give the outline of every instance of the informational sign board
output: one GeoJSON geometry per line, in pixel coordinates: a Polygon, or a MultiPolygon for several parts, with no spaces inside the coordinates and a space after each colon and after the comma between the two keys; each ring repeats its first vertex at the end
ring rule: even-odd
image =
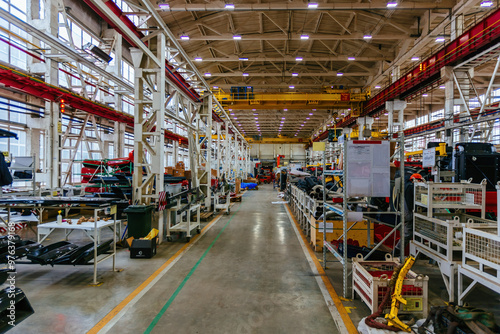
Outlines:
{"type": "Polygon", "coordinates": [[[423,156],[422,165],[424,168],[429,167],[433,167],[435,166],[436,156],[436,149],[434,148],[430,148],[428,149],[424,149],[423,152],[423,156]]]}
{"type": "Polygon", "coordinates": [[[347,150],[346,154],[347,164],[347,185],[346,192],[349,197],[390,197],[390,154],[389,141],[356,141],[347,141],[347,150]]]}

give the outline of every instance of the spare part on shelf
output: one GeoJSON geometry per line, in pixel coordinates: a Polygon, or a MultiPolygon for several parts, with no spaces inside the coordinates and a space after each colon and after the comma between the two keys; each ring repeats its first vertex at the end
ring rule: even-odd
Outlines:
{"type": "Polygon", "coordinates": [[[67,242],[65,244],[61,244],[61,242],[59,242],[48,246],[34,251],[30,253],[28,253],[27,258],[33,262],[33,263],[37,263],[43,265],[51,264],[58,258],[78,248],[78,246],[67,242]]]}

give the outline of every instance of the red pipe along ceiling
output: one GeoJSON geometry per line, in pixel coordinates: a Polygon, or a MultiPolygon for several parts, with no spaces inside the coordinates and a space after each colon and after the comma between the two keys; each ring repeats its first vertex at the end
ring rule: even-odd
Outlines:
{"type": "MultiPolygon", "coordinates": [[[[445,66],[455,66],[481,52],[500,43],[500,9],[498,9],[454,40],[445,45],[446,46],[417,65],[396,81],[370,99],[364,107],[361,116],[373,116],[382,113],[385,109],[385,102],[396,99],[403,99],[412,94],[414,94],[437,81],[440,80],[440,70],[445,66]]],[[[356,117],[347,116],[340,122],[336,124],[336,128],[346,127],[356,122],[356,117]]],[[[325,139],[329,131],[325,131],[313,140],[317,141],[325,139]]]]}
{"type": "MultiPolygon", "coordinates": [[[[119,112],[107,106],[90,100],[68,90],[48,84],[41,80],[32,77],[19,71],[14,70],[6,66],[0,65],[0,82],[7,87],[12,87],[28,94],[42,98],[49,101],[56,102],[63,100],[65,104],[77,109],[114,121],[127,124],[129,126],[134,127],[134,116],[119,112]]],[[[188,144],[188,139],[175,133],[165,130],[165,138],[171,140],[176,141],[186,145],[188,144]]]]}

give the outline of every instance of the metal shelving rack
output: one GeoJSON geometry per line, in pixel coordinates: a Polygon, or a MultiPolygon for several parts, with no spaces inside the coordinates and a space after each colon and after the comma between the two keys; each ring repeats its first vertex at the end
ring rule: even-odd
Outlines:
{"type": "MultiPolygon", "coordinates": [[[[97,266],[102,262],[112,257],[112,267],[114,272],[118,271],[115,266],[116,262],[116,252],[117,232],[120,234],[121,230],[121,224],[120,227],[120,232],[117,231],[117,218],[116,216],[117,212],[117,206],[114,204],[103,204],[96,207],[92,206],[74,205],[68,206],[68,204],[54,205],[45,205],[36,203],[30,204],[23,203],[25,204],[0,204],[0,208],[4,208],[8,210],[8,221],[10,221],[11,209],[15,208],[18,209],[33,209],[39,211],[39,225],[43,226],[42,219],[42,212],[46,209],[56,210],[58,209],[65,210],[65,217],[69,211],[73,209],[82,210],[94,210],[94,227],[92,230],[93,234],[92,239],[94,243],[93,277],[93,281],[92,285],[98,285],[101,283],[97,281],[97,266]],[[98,234],[99,230],[97,224],[97,218],[99,211],[106,215],[113,215],[113,244],[112,253],[106,254],[103,256],[98,256],[97,249],[99,238],[98,234]]],[[[63,226],[60,228],[68,229],[72,229],[71,225],[66,223],[67,227],[63,226]]]]}
{"type": "MultiPolygon", "coordinates": [[[[307,194],[292,184],[290,187],[290,200],[292,212],[297,219],[303,231],[307,233],[311,227],[311,214],[310,203],[315,202],[307,194]]],[[[343,294],[346,299],[348,297],[349,283],[348,278],[349,272],[347,256],[347,251],[340,254],[330,243],[326,242],[327,229],[326,216],[326,210],[324,210],[323,225],[323,266],[326,267],[327,262],[333,262],[326,260],[327,251],[332,253],[335,257],[343,266],[343,294]]],[[[367,201],[354,201],[348,202],[347,194],[344,190],[340,196],[343,198],[343,203],[335,205],[326,202],[326,192],[324,192],[322,204],[324,208],[332,211],[343,217],[342,226],[342,234],[337,240],[344,239],[344,250],[347,250],[347,240],[346,236],[350,229],[357,223],[355,222],[348,228],[348,215],[343,213],[349,213],[348,204],[363,204],[367,201]]],[[[363,258],[366,259],[384,243],[395,231],[400,230],[403,236],[404,230],[404,208],[401,213],[393,212],[364,212],[363,220],[367,220],[367,226],[368,240],[370,244],[370,224],[374,222],[384,224],[369,216],[380,213],[400,215],[402,217],[400,223],[395,226],[390,225],[394,229],[389,233],[377,244],[373,246],[372,250],[363,258]]],[[[347,163],[345,153],[344,155],[344,162],[342,170],[336,170],[322,171],[325,176],[338,176],[340,179],[338,183],[344,184],[344,175],[347,175],[347,163]]],[[[401,149],[400,154],[400,158],[402,162],[400,167],[401,175],[404,175],[404,153],[401,149]]],[[[401,144],[404,139],[402,136],[396,141],[401,144]]],[[[344,152],[346,147],[345,139],[342,145],[344,152]]],[[[323,179],[323,187],[326,189],[325,181],[325,177],[323,179]]],[[[404,196],[400,196],[402,204],[404,201],[404,196]]],[[[318,205],[322,202],[317,200],[314,204],[318,205]]],[[[404,252],[401,252],[401,258],[404,259],[404,252]]],[[[323,159],[325,159],[326,153],[324,153],[323,159]]]]}

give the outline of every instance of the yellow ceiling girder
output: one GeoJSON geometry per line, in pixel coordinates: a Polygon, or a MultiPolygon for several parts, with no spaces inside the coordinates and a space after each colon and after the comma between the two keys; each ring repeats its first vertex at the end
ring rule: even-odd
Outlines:
{"type": "Polygon", "coordinates": [[[345,109],[357,106],[362,102],[367,100],[368,94],[364,93],[351,93],[350,90],[334,90],[333,92],[317,93],[255,93],[251,92],[241,93],[226,93],[222,91],[215,92],[214,95],[223,106],[228,108],[243,109],[277,109],[281,108],[310,109],[345,109]]]}
{"type": "Polygon", "coordinates": [[[257,144],[305,144],[310,140],[306,138],[289,138],[285,137],[277,138],[263,138],[259,140],[255,140],[254,138],[250,137],[245,137],[245,139],[248,143],[257,144]]]}

